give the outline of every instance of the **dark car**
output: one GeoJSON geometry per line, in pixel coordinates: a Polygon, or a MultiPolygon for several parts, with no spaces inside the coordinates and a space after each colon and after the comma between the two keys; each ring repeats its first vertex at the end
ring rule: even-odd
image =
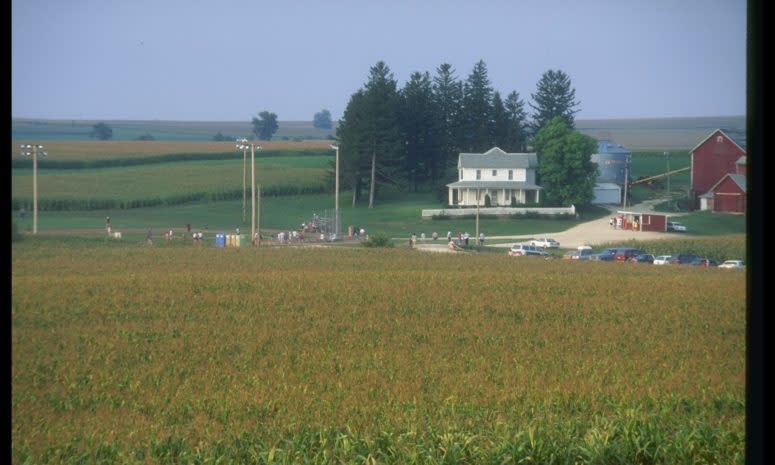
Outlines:
{"type": "Polygon", "coordinates": [[[613,261],[617,248],[610,248],[603,251],[589,256],[587,260],[598,261],[613,261]]]}
{"type": "Polygon", "coordinates": [[[626,247],[624,248],[619,248],[615,250],[614,257],[614,261],[628,261],[632,258],[638,255],[646,253],[638,248],[632,248],[626,247]]]}
{"type": "Polygon", "coordinates": [[[655,257],[653,254],[649,254],[643,253],[630,258],[630,260],[628,261],[639,263],[649,263],[653,264],[655,257]]]}
{"type": "Polygon", "coordinates": [[[689,263],[691,264],[690,265],[698,266],[711,267],[711,266],[715,267],[719,265],[719,263],[717,260],[706,258],[698,258],[689,263]]]}
{"type": "Polygon", "coordinates": [[[695,260],[701,258],[696,255],[692,254],[677,254],[672,257],[670,261],[671,264],[689,264],[695,260]]]}

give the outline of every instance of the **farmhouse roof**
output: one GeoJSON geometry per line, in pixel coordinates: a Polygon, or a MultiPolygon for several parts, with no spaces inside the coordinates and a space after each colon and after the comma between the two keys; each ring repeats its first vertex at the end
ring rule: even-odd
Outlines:
{"type": "Polygon", "coordinates": [[[538,190],[543,188],[531,183],[516,181],[493,181],[471,180],[464,180],[462,181],[458,181],[445,185],[450,188],[489,189],[517,189],[538,190]]]}
{"type": "Polygon", "coordinates": [[[722,134],[732,141],[740,150],[746,153],[746,149],[738,142],[742,142],[745,146],[745,142],[739,138],[736,140],[721,129],[720,128],[713,131],[705,138],[692,149],[689,152],[690,154],[695,152],[697,149],[718,132],[722,134]]]}
{"type": "Polygon", "coordinates": [[[484,153],[459,153],[459,168],[535,168],[537,165],[537,153],[507,153],[498,147],[494,147],[484,153]]]}
{"type": "Polygon", "coordinates": [[[598,154],[631,154],[631,151],[625,147],[609,139],[600,139],[597,141],[598,145],[598,154]]]}

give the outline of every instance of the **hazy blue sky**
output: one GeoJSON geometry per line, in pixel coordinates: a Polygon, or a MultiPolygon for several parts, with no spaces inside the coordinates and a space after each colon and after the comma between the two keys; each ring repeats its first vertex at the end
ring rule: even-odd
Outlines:
{"type": "Polygon", "coordinates": [[[247,1],[237,0],[12,0],[12,116],[59,119],[137,119],[225,121],[247,121],[264,109],[276,113],[279,120],[309,120],[324,107],[340,119],[351,95],[366,83],[370,67],[382,59],[390,68],[401,87],[414,70],[434,74],[441,63],[451,63],[461,81],[466,79],[479,59],[484,60],[494,89],[504,95],[516,90],[527,105],[543,71],[559,68],[568,74],[581,104],[577,119],[741,115],[746,112],[746,0],[540,0],[466,1],[416,0],[247,1]]]}

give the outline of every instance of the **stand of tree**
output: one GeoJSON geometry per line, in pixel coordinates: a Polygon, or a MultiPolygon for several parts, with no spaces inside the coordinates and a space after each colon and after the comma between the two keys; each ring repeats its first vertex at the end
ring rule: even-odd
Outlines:
{"type": "Polygon", "coordinates": [[[381,187],[389,186],[408,191],[443,189],[445,184],[455,180],[457,159],[460,152],[483,152],[495,146],[507,152],[526,152],[531,134],[539,130],[554,116],[561,116],[573,129],[573,116],[576,112],[575,89],[570,88],[570,79],[561,71],[547,71],[541,78],[531,106],[534,110],[533,121],[529,121],[524,102],[517,91],[510,92],[504,101],[498,91],[494,90],[488,77],[486,64],[480,59],[464,82],[458,78],[453,67],[445,63],[436,68],[435,75],[414,71],[401,89],[389,68],[382,60],[371,67],[367,82],[351,96],[337,128],[336,134],[340,149],[340,178],[344,186],[351,189],[353,207],[362,198],[364,189],[368,188],[368,206],[372,209],[381,187]]]}

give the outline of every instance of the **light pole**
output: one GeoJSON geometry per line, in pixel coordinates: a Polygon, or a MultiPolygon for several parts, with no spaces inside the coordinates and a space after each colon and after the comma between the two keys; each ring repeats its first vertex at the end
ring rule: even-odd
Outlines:
{"type": "Polygon", "coordinates": [[[43,146],[36,144],[31,145],[29,144],[21,144],[21,152],[22,156],[32,156],[33,162],[33,234],[37,234],[37,223],[38,201],[37,176],[37,159],[38,155],[43,157],[47,156],[47,152],[43,151],[43,146]]]}
{"type": "MultiPolygon", "coordinates": [[[[247,147],[243,145],[242,147],[243,157],[243,193],[242,216],[242,223],[245,224],[246,220],[246,149],[247,147]]],[[[237,145],[238,149],[241,145],[237,145]]],[[[241,139],[244,140],[246,139],[241,139]]]]}
{"type": "Polygon", "coordinates": [[[666,172],[668,173],[667,176],[667,193],[668,199],[670,196],[670,173],[669,175],[670,169],[670,162],[669,164],[670,157],[670,153],[668,152],[664,152],[664,155],[666,159],[667,167],[666,172]]]}
{"type": "Polygon", "coordinates": [[[255,156],[255,149],[261,150],[261,147],[253,142],[249,142],[245,138],[238,140],[237,148],[245,150],[248,147],[250,147],[251,155],[251,237],[251,242],[255,236],[256,219],[255,198],[255,164],[254,160],[255,156]]]}
{"type": "Polygon", "coordinates": [[[334,223],[335,233],[338,238],[340,231],[339,194],[339,146],[331,143],[330,147],[336,151],[335,174],[335,216],[334,223]]]}

